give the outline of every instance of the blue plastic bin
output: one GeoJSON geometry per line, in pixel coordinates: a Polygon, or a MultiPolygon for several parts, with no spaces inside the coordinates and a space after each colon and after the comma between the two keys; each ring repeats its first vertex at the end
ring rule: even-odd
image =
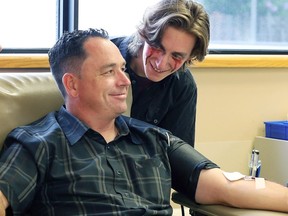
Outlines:
{"type": "Polygon", "coordinates": [[[284,140],[288,140],[288,121],[266,121],[268,122],[264,122],[265,126],[266,135],[264,135],[268,138],[280,139],[284,140]]]}

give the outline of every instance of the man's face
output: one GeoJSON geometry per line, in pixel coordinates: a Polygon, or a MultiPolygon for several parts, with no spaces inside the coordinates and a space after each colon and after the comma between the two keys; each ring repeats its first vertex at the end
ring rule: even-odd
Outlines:
{"type": "Polygon", "coordinates": [[[156,82],[160,81],[169,75],[173,73],[179,69],[189,58],[191,52],[195,45],[196,41],[196,37],[193,35],[177,29],[172,27],[168,27],[165,31],[161,40],[161,42],[157,47],[151,46],[146,42],[145,42],[143,50],[143,60],[145,76],[150,80],[156,82]]]}
{"type": "Polygon", "coordinates": [[[81,105],[86,110],[93,113],[100,113],[104,117],[108,115],[111,116],[117,116],[126,111],[127,107],[126,100],[128,89],[130,82],[125,73],[125,61],[116,46],[109,40],[94,37],[89,39],[84,43],[84,48],[88,56],[85,60],[81,68],[81,74],[77,81],[78,95],[81,105]]]}

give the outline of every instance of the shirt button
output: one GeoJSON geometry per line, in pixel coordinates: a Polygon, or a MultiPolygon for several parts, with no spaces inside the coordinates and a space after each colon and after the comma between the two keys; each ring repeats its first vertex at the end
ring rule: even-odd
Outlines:
{"type": "Polygon", "coordinates": [[[132,84],[136,84],[136,80],[132,80],[132,84]]]}
{"type": "Polygon", "coordinates": [[[116,171],[117,175],[121,175],[123,173],[119,170],[117,170],[117,173],[116,171]]]}
{"type": "Polygon", "coordinates": [[[155,119],[153,120],[154,124],[157,124],[159,122],[157,121],[159,120],[155,119]]]}

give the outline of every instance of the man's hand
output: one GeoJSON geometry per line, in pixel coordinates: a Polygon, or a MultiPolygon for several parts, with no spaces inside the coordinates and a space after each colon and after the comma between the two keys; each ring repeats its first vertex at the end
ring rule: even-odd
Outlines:
{"type": "Polygon", "coordinates": [[[7,214],[5,213],[7,206],[8,208],[8,202],[6,198],[0,190],[0,216],[4,216],[7,214]]]}

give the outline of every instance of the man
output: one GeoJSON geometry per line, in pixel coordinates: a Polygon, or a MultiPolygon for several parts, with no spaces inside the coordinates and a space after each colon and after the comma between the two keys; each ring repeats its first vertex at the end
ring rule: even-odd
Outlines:
{"type": "Polygon", "coordinates": [[[130,36],[110,38],[117,45],[126,61],[127,72],[132,83],[131,89],[133,90],[133,101],[131,109],[131,117],[153,124],[171,131],[175,135],[194,147],[197,98],[197,86],[192,74],[187,65],[195,61],[202,61],[207,54],[210,37],[210,25],[209,16],[202,5],[192,0],[160,0],[146,9],[140,24],[137,27],[137,31],[130,36]]]}
{"type": "Polygon", "coordinates": [[[172,215],[172,209],[170,205],[170,198],[171,186],[176,190],[185,194],[199,203],[208,204],[217,203],[238,207],[267,209],[288,212],[288,189],[283,186],[267,181],[262,189],[257,189],[254,180],[250,181],[241,180],[230,182],[218,167],[186,143],[165,130],[141,121],[120,115],[127,109],[126,101],[127,93],[130,82],[125,73],[125,62],[116,46],[109,39],[105,30],[90,29],[84,31],[80,30],[64,34],[49,52],[49,59],[52,72],[65,100],[65,105],[57,112],[52,112],[32,124],[14,129],[8,136],[5,142],[5,147],[0,158],[0,208],[3,216],[6,208],[11,210],[14,215],[32,214],[37,215],[172,215]]]}

